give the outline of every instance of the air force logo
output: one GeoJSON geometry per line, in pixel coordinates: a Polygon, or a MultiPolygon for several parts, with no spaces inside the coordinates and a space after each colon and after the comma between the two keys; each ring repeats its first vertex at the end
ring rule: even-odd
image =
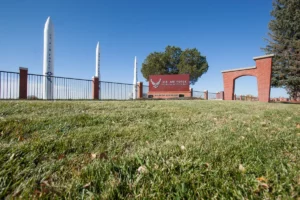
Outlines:
{"type": "Polygon", "coordinates": [[[151,78],[150,80],[154,88],[158,88],[161,82],[161,78],[158,82],[155,83],[154,80],[153,82],[151,78]]]}

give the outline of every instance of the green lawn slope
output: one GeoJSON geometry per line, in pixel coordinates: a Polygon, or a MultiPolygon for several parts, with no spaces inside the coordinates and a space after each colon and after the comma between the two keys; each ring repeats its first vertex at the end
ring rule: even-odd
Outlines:
{"type": "Polygon", "coordinates": [[[0,101],[0,198],[47,199],[198,199],[299,199],[300,190],[300,105],[294,105],[251,102],[202,101],[186,100],[184,101],[154,101],[68,102],[58,101],[54,102],[32,101],[0,101]]]}

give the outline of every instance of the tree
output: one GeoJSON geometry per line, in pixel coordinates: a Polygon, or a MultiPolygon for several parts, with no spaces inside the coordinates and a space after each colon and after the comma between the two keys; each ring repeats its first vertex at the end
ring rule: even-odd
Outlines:
{"type": "Polygon", "coordinates": [[[142,65],[141,71],[145,79],[149,82],[149,76],[152,75],[180,74],[190,74],[190,83],[195,84],[202,75],[207,72],[209,66],[204,55],[203,57],[200,52],[196,48],[183,50],[182,52],[181,48],[173,46],[167,46],[164,52],[158,52],[150,53],[145,60],[142,65]]]}
{"type": "Polygon", "coordinates": [[[272,19],[269,24],[269,39],[267,39],[268,45],[264,49],[266,53],[274,53],[275,55],[273,60],[272,75],[272,87],[282,87],[286,89],[290,96],[294,99],[300,98],[300,0],[273,0],[273,9],[271,13],[272,19]]]}

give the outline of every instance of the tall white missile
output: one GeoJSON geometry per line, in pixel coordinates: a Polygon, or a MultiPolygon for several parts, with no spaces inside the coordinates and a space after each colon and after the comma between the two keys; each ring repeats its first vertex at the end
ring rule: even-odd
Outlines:
{"type": "Polygon", "coordinates": [[[98,41],[96,48],[96,69],[95,76],[99,78],[99,82],[100,80],[100,45],[98,41]]]}
{"type": "Polygon", "coordinates": [[[133,92],[133,99],[136,99],[137,97],[137,59],[135,55],[134,64],[134,72],[133,85],[133,89],[132,94],[133,92]]]}
{"type": "Polygon", "coordinates": [[[53,99],[53,87],[54,85],[52,76],[54,75],[54,27],[53,25],[50,17],[49,16],[45,24],[44,31],[44,45],[43,64],[43,73],[44,77],[43,86],[43,99],[53,99]]]}
{"type": "Polygon", "coordinates": [[[101,82],[100,73],[100,45],[98,41],[96,48],[96,63],[95,76],[98,77],[99,83],[99,92],[100,90],[99,95],[99,99],[101,99],[101,84],[100,80],[101,82]]]}

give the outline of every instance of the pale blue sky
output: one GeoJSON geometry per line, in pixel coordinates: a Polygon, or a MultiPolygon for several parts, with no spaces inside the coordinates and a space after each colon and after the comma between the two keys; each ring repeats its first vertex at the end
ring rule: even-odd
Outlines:
{"type": "MultiPolygon", "coordinates": [[[[215,92],[223,90],[222,70],[252,66],[256,65],[252,58],[265,54],[260,48],[265,46],[264,38],[267,37],[269,20],[272,7],[272,0],[188,0],[184,1],[170,0],[153,0],[149,1],[127,0],[112,0],[108,1],[96,0],[53,0],[49,1],[39,0],[0,0],[0,70],[17,71],[19,66],[28,67],[30,73],[42,74],[43,44],[43,30],[47,17],[51,16],[55,31],[55,51],[54,74],[58,76],[85,78],[89,79],[95,74],[95,49],[98,40],[101,47],[101,78],[105,81],[132,83],[133,77],[133,66],[134,56],[138,56],[139,81],[145,81],[140,71],[141,65],[148,54],[154,51],[163,51],[167,45],[179,46],[183,49],[188,48],[197,48],[207,59],[209,66],[208,72],[202,76],[196,84],[192,86],[194,90],[215,92]]],[[[242,77],[236,80],[236,94],[250,94],[257,95],[257,85],[255,77],[242,77]]],[[[275,97],[282,96],[287,96],[283,89],[272,89],[271,96],[275,97]]]]}

